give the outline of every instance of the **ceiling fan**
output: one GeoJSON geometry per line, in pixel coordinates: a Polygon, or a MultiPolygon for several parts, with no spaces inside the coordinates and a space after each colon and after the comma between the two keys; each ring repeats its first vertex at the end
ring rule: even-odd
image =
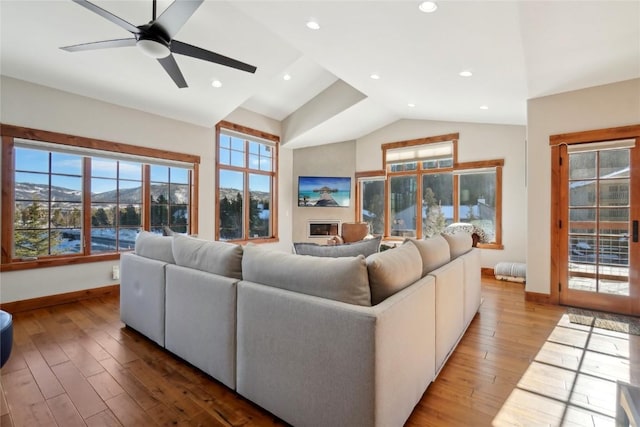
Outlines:
{"type": "Polygon", "coordinates": [[[61,47],[61,49],[70,52],[109,48],[136,46],[147,55],[157,60],[179,88],[187,87],[187,83],[174,58],[173,54],[180,54],[230,67],[254,74],[257,68],[252,65],[173,39],[175,35],[203,2],[205,0],[175,0],[156,20],[156,0],[153,0],[152,20],[147,24],[135,26],[90,2],[86,0],[71,0],[134,34],[132,38],[108,40],[61,47]]]}

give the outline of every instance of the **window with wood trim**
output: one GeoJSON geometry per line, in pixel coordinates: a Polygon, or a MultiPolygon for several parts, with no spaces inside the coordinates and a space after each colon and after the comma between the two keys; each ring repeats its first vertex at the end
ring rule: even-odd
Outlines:
{"type": "Polygon", "coordinates": [[[121,251],[133,250],[137,234],[143,229],[162,234],[164,226],[181,233],[196,233],[197,191],[197,168],[200,157],[129,145],[7,125],[2,125],[2,187],[7,190],[2,192],[2,271],[116,259],[121,251]]]}
{"type": "Polygon", "coordinates": [[[279,137],[227,122],[220,122],[216,127],[216,198],[218,206],[215,222],[216,240],[231,241],[273,241],[277,239],[277,190],[279,137]]]}
{"type": "Polygon", "coordinates": [[[382,150],[384,169],[380,171],[356,173],[358,197],[357,220],[370,223],[370,228],[376,232],[390,238],[418,237],[423,238],[439,234],[448,226],[454,223],[470,223],[482,230],[483,239],[478,246],[488,248],[502,248],[501,224],[502,174],[503,159],[463,163],[457,161],[458,133],[384,144],[382,150]],[[385,202],[381,208],[380,198],[385,202]]]}

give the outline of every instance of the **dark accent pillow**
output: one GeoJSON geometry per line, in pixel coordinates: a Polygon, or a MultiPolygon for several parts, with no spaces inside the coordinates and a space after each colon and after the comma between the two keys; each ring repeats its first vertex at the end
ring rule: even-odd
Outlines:
{"type": "Polygon", "coordinates": [[[315,243],[294,243],[294,250],[297,255],[308,255],[322,257],[331,257],[335,258],[340,257],[351,257],[361,255],[367,257],[379,251],[381,236],[375,237],[376,238],[362,240],[357,242],[334,245],[319,245],[315,243]]]}

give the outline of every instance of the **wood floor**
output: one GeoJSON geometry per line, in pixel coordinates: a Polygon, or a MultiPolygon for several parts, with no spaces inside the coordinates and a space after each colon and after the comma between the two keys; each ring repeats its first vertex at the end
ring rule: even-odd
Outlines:
{"type": "MultiPolygon", "coordinates": [[[[263,426],[284,425],[281,421],[119,323],[119,299],[108,297],[14,314],[14,351],[1,373],[0,417],[2,426],[158,426],[190,425],[213,426],[263,426]]],[[[615,380],[640,383],[640,337],[569,324],[564,308],[525,302],[522,285],[483,279],[483,305],[457,348],[436,380],[428,389],[408,421],[406,426],[499,426],[514,425],[589,426],[614,425],[615,403],[615,380]]]]}

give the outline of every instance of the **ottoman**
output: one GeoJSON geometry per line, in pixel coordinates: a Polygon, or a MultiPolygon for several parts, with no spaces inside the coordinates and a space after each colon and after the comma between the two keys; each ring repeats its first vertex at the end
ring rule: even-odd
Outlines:
{"type": "Polygon", "coordinates": [[[0,367],[4,366],[10,355],[12,347],[13,337],[13,333],[12,316],[8,313],[4,311],[0,310],[0,367]]]}

